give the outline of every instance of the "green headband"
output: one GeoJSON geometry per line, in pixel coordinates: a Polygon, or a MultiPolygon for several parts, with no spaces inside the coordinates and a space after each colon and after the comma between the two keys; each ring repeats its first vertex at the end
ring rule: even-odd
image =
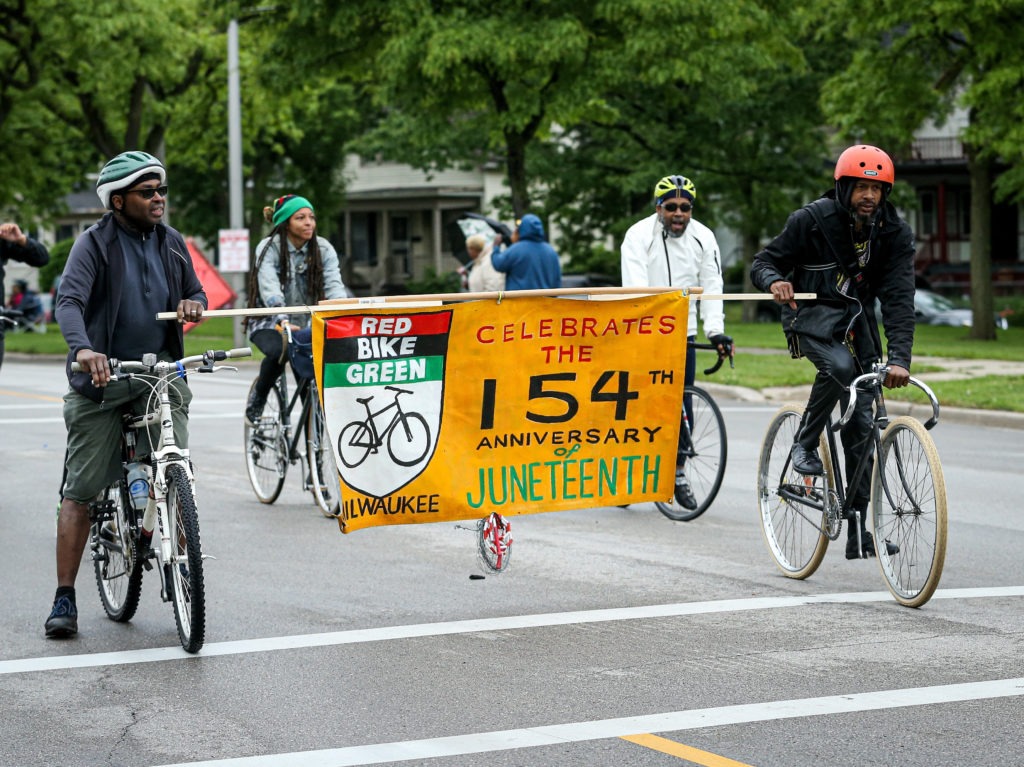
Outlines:
{"type": "Polygon", "coordinates": [[[286,221],[301,208],[308,208],[315,212],[312,204],[306,199],[302,197],[289,195],[278,200],[279,205],[277,205],[272,217],[272,222],[275,227],[286,221]]]}

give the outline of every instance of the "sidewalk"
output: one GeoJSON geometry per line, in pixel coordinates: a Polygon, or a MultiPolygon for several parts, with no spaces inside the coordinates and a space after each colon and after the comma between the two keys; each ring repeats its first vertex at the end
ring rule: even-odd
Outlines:
{"type": "MultiPolygon", "coordinates": [[[[914,363],[922,366],[939,367],[943,371],[929,372],[923,378],[927,382],[964,379],[990,375],[1024,375],[1024,363],[992,360],[970,360],[934,357],[914,357],[914,363]]],[[[760,391],[744,387],[718,384],[702,380],[699,384],[714,395],[749,402],[765,402],[778,403],[791,402],[806,403],[810,390],[810,385],[794,387],[770,387],[760,391]]],[[[1006,428],[1024,429],[1024,413],[947,407],[940,407],[940,421],[1006,428]]],[[[890,415],[910,415],[926,421],[931,415],[930,407],[924,404],[887,400],[886,405],[890,415]]]]}

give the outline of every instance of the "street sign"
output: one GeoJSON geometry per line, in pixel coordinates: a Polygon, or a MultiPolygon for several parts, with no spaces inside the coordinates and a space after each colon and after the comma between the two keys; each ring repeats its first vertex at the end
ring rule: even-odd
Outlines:
{"type": "Polygon", "coordinates": [[[244,273],[249,271],[249,234],[247,229],[220,229],[219,234],[219,269],[220,273],[240,272],[244,273]]]}

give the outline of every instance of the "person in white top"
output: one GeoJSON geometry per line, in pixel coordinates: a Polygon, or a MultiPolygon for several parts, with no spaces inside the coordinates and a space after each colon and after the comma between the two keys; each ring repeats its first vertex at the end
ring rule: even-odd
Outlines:
{"type": "MultiPolygon", "coordinates": [[[[631,226],[626,234],[621,247],[621,272],[623,287],[672,287],[679,288],[702,287],[707,294],[722,294],[723,286],[720,250],[715,236],[710,228],[691,217],[697,193],[692,180],[680,175],[670,175],[659,180],[654,189],[655,212],[631,226]]],[[[715,345],[720,355],[733,357],[733,339],[724,334],[724,310],[722,300],[690,301],[688,325],[688,342],[695,342],[698,323],[698,303],[705,336],[715,345]]],[[[677,459],[675,491],[676,500],[685,508],[696,509],[697,503],[684,473],[685,458],[681,449],[677,459]]],[[[695,354],[687,353],[683,388],[687,389],[694,384],[696,371],[695,354]]],[[[688,418],[692,418],[691,396],[684,396],[684,408],[688,418]]]]}
{"type": "Polygon", "coordinates": [[[470,292],[486,292],[501,291],[505,289],[505,274],[496,270],[491,263],[491,254],[493,246],[483,234],[476,234],[466,238],[466,249],[472,260],[468,278],[468,288],[470,292]]]}

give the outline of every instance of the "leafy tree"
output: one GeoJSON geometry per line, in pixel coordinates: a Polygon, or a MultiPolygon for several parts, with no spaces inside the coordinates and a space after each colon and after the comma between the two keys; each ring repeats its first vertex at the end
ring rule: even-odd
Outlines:
{"type": "Polygon", "coordinates": [[[1024,202],[1024,133],[1020,132],[1024,110],[1020,94],[1024,85],[1024,51],[1020,44],[1020,31],[1024,22],[1024,3],[1019,0],[946,0],[940,3],[908,5],[897,0],[879,0],[868,13],[850,0],[830,4],[824,29],[838,30],[849,42],[849,64],[825,85],[824,108],[845,136],[902,149],[909,146],[913,133],[928,117],[941,124],[958,104],[969,108],[970,122],[962,137],[971,178],[971,277],[973,322],[971,338],[995,339],[991,282],[991,193],[998,166],[1006,165],[995,184],[996,198],[1024,202]]]}

